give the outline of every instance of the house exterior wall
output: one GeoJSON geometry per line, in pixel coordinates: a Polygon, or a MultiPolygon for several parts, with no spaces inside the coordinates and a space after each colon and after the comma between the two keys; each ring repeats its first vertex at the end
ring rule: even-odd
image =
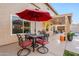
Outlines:
{"type": "Polygon", "coordinates": [[[59,19],[59,21],[53,22],[55,21],[52,21],[52,24],[54,25],[51,26],[52,30],[52,34],[54,34],[54,30],[58,30],[57,27],[60,26],[64,26],[64,34],[66,38],[67,41],[67,34],[70,30],[70,28],[72,21],[71,23],[72,19],[72,15],[71,13],[67,14],[59,15],[54,16],[53,20],[55,20],[56,20],[56,17],[58,21],[59,19]],[[64,21],[64,24],[59,24],[60,20],[63,22],[64,21]],[[62,20],[61,16],[62,17],[65,17],[63,18],[64,20],[62,20]],[[67,18],[70,16],[71,18],[67,18]],[[69,23],[69,21],[70,21],[70,22],[69,23]],[[56,24],[55,25],[55,23],[56,23],[56,24]]]}
{"type": "Polygon", "coordinates": [[[64,14],[62,15],[58,15],[54,16],[52,23],[53,25],[51,26],[57,26],[55,27],[60,26],[65,26],[67,28],[67,32],[71,31],[70,30],[71,22],[68,21],[73,19],[70,19],[67,17],[70,16],[72,18],[72,14],[64,14]]]}
{"type": "Polygon", "coordinates": [[[35,3],[36,5],[40,7],[41,10],[48,11],[52,17],[53,16],[56,14],[49,8],[49,7],[44,4],[43,5],[39,3],[35,3]]]}
{"type": "MultiPolygon", "coordinates": [[[[12,35],[11,32],[11,15],[15,15],[15,13],[25,10],[26,8],[30,8],[35,9],[36,7],[31,4],[26,4],[20,3],[22,4],[18,3],[19,4],[15,3],[11,3],[13,4],[9,3],[10,4],[7,3],[3,4],[0,4],[0,47],[2,45],[9,44],[15,42],[17,42],[17,38],[16,35],[12,35]]],[[[43,3],[41,4],[35,4],[38,5],[41,9],[42,10],[47,10],[48,7],[44,4],[43,3]]],[[[36,25],[37,31],[37,33],[39,29],[40,31],[42,28],[42,23],[40,22],[39,24],[38,21],[36,25]]],[[[32,33],[35,33],[33,32],[34,30],[34,22],[32,22],[31,25],[32,28],[31,29],[32,33]]],[[[54,15],[54,14],[50,9],[48,11],[52,14],[50,15],[54,15]]]]}

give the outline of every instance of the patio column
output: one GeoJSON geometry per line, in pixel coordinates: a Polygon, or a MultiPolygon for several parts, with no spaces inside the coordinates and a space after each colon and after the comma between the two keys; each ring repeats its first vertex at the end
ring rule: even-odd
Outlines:
{"type": "Polygon", "coordinates": [[[65,38],[67,41],[67,36],[68,30],[69,32],[68,26],[70,26],[68,23],[68,16],[65,16],[65,38]]]}
{"type": "Polygon", "coordinates": [[[65,31],[66,41],[67,39],[67,34],[70,30],[70,29],[72,18],[69,18],[69,16],[72,17],[72,14],[66,14],[64,15],[65,19],[65,31]]]}

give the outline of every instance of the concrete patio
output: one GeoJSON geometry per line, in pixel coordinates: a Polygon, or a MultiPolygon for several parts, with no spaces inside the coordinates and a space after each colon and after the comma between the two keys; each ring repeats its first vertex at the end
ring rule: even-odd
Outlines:
{"type": "MultiPolygon", "coordinates": [[[[58,34],[56,35],[50,35],[49,39],[49,43],[50,44],[46,45],[49,49],[49,52],[46,54],[41,54],[36,51],[35,52],[31,52],[29,55],[30,56],[62,56],[64,52],[65,46],[65,42],[61,43],[59,41],[59,35],[58,34]]],[[[1,46],[0,49],[0,56],[17,56],[17,52],[20,48],[21,49],[18,44],[19,43],[16,43],[8,45],[4,46],[1,46]]],[[[33,49],[31,48],[30,48],[31,50],[33,49]]]]}
{"type": "MultiPolygon", "coordinates": [[[[45,45],[49,48],[49,52],[46,54],[41,54],[37,52],[37,50],[34,52],[32,52],[32,48],[30,46],[29,48],[31,49],[31,53],[27,56],[63,56],[64,51],[65,49],[76,53],[79,53],[79,36],[74,36],[74,37],[73,41],[68,42],[70,41],[60,42],[59,38],[60,34],[51,35],[53,34],[51,34],[49,38],[49,44],[45,45]]],[[[18,44],[19,43],[14,43],[9,45],[3,46],[1,46],[0,49],[0,56],[17,56],[17,52],[20,48],[21,49],[18,44]]],[[[37,49],[37,48],[36,47],[36,49],[37,49]]]]}
{"type": "Polygon", "coordinates": [[[79,35],[75,36],[74,36],[72,41],[68,42],[70,41],[67,41],[66,46],[66,50],[68,50],[79,54],[79,35]]]}

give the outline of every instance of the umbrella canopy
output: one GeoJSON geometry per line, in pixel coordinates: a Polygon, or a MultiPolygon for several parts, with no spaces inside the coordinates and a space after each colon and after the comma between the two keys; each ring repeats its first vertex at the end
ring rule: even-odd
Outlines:
{"type": "Polygon", "coordinates": [[[17,14],[20,18],[31,21],[47,21],[52,18],[48,12],[43,11],[35,9],[36,10],[27,9],[19,13],[16,13],[16,16],[17,14]]]}
{"type": "MultiPolygon", "coordinates": [[[[32,10],[30,9],[26,9],[23,11],[15,14],[17,15],[21,18],[25,20],[33,21],[48,21],[49,19],[53,19],[52,18],[48,12],[43,11],[36,9],[32,10]]],[[[36,33],[36,22],[35,23],[35,35],[36,33]]]]}

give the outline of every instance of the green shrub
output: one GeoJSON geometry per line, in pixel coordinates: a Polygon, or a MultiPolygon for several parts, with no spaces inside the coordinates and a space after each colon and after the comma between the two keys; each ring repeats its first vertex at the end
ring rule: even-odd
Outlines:
{"type": "Polygon", "coordinates": [[[64,52],[64,56],[79,56],[79,54],[66,50],[64,52]]]}
{"type": "Polygon", "coordinates": [[[68,35],[70,36],[74,36],[76,34],[73,32],[69,32],[68,35]]]}

